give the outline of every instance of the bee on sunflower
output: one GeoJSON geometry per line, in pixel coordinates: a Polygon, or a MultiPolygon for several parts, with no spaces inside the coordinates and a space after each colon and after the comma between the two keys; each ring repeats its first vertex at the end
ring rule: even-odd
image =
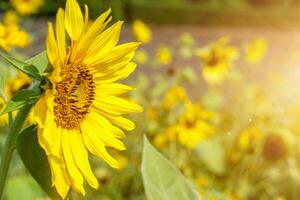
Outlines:
{"type": "Polygon", "coordinates": [[[233,61],[234,61],[238,58],[239,54],[236,48],[228,45],[229,41],[229,37],[222,37],[214,43],[211,44],[203,48],[199,49],[196,53],[200,59],[203,65],[202,66],[202,73],[203,77],[208,83],[215,84],[221,83],[226,77],[229,71],[229,70],[233,65],[233,61]]]}
{"type": "Polygon", "coordinates": [[[45,90],[44,96],[40,98],[33,109],[33,117],[38,125],[38,139],[41,146],[46,152],[52,175],[52,183],[61,197],[65,199],[70,188],[85,196],[84,181],[94,188],[98,188],[99,184],[91,169],[88,158],[89,152],[104,160],[113,168],[119,168],[119,163],[107,152],[107,147],[125,151],[125,147],[121,140],[125,135],[123,130],[131,130],[135,128],[134,123],[122,115],[134,112],[141,112],[142,108],[138,105],[122,98],[121,95],[131,91],[132,87],[115,82],[127,78],[135,69],[137,65],[131,62],[139,43],[134,42],[118,45],[120,33],[123,22],[117,22],[105,30],[104,29],[112,19],[110,15],[111,9],[105,12],[89,25],[88,7],[86,5],[84,17],[76,0],[67,0],[65,10],[59,9],[56,16],[55,33],[52,23],[48,23],[48,30],[46,42],[46,48],[49,61],[54,69],[49,77],[52,87],[45,90]],[[66,37],[68,33],[71,41],[68,45],[66,37]]]}

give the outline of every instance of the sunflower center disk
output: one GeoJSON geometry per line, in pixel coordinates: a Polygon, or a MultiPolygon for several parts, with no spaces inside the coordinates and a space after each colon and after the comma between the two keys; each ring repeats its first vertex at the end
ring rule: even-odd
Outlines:
{"type": "Polygon", "coordinates": [[[61,72],[62,81],[61,81],[56,85],[56,89],[57,93],[54,99],[54,109],[55,121],[58,127],[66,129],[79,129],[80,124],[85,117],[94,99],[95,93],[95,87],[92,76],[86,66],[79,64],[71,64],[64,67],[61,72]]]}

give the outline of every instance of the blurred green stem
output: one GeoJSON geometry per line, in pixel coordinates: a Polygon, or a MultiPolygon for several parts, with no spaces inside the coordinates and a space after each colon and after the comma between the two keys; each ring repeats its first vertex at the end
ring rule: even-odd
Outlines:
{"type": "Polygon", "coordinates": [[[18,113],[15,119],[12,123],[8,134],[7,137],[2,157],[0,168],[0,199],[2,199],[7,176],[10,164],[15,147],[17,136],[21,129],[27,116],[29,113],[32,105],[26,105],[18,111],[18,113]]]}

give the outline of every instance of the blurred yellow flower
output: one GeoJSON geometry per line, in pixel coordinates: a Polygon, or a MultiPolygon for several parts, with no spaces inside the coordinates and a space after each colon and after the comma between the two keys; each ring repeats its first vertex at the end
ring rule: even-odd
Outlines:
{"type": "Polygon", "coordinates": [[[241,150],[246,151],[250,149],[256,143],[262,139],[262,134],[259,129],[255,126],[250,126],[243,130],[242,132],[239,136],[238,143],[238,145],[241,150]]]}
{"type": "MultiPolygon", "coordinates": [[[[25,74],[21,73],[20,73],[15,77],[8,77],[5,82],[4,89],[5,94],[7,97],[9,99],[18,92],[18,91],[22,89],[26,89],[31,83],[31,81],[25,74]]],[[[7,115],[1,115],[0,118],[0,126],[2,126],[8,123],[8,119],[7,115]]],[[[0,112],[4,107],[4,103],[3,99],[0,98],[0,112]]],[[[13,112],[13,115],[16,115],[17,111],[13,112]]]]}
{"type": "Polygon", "coordinates": [[[250,63],[255,63],[260,61],[265,55],[267,51],[267,47],[268,45],[266,40],[262,38],[256,38],[246,46],[245,53],[245,60],[250,63]]]}
{"type": "Polygon", "coordinates": [[[156,52],[156,59],[159,64],[165,66],[163,65],[167,65],[171,63],[172,61],[172,56],[171,49],[169,47],[163,46],[159,48],[156,52]]]}
{"type": "Polygon", "coordinates": [[[138,51],[137,51],[135,56],[135,60],[138,64],[142,64],[143,65],[147,63],[149,59],[149,57],[146,51],[140,50],[138,51]]]}
{"type": "Polygon", "coordinates": [[[170,88],[166,94],[162,102],[163,107],[166,109],[171,109],[179,103],[181,102],[181,103],[185,101],[187,98],[186,92],[184,87],[178,86],[174,86],[170,88]]]}
{"type": "Polygon", "coordinates": [[[17,47],[22,48],[26,47],[29,43],[29,37],[27,33],[19,28],[17,25],[11,25],[5,26],[4,24],[0,23],[0,48],[1,48],[8,52],[12,50],[13,47],[17,47]]]}
{"type": "Polygon", "coordinates": [[[194,39],[190,33],[184,33],[182,34],[181,35],[179,39],[181,44],[181,45],[186,46],[190,46],[194,45],[195,42],[194,39]]]}
{"type": "Polygon", "coordinates": [[[153,143],[158,149],[161,149],[166,146],[168,142],[169,142],[167,137],[166,134],[162,133],[157,133],[159,134],[156,134],[154,138],[153,143]]]}
{"type": "Polygon", "coordinates": [[[222,82],[225,78],[230,68],[233,64],[233,61],[237,59],[239,55],[238,51],[235,47],[231,46],[228,45],[229,41],[229,37],[223,37],[215,42],[215,43],[209,45],[201,49],[197,50],[196,54],[199,56],[202,62],[202,73],[205,80],[209,83],[216,84],[222,82]]]}
{"type": "Polygon", "coordinates": [[[138,42],[143,42],[141,43],[147,44],[151,41],[152,37],[152,32],[149,26],[144,23],[143,21],[139,20],[135,20],[132,25],[132,28],[133,34],[135,38],[138,42]]]}
{"type": "Polygon", "coordinates": [[[203,189],[205,187],[209,186],[209,180],[206,176],[200,175],[202,176],[198,176],[196,180],[195,181],[195,182],[199,189],[203,189]]]}
{"type": "Polygon", "coordinates": [[[207,121],[210,117],[211,119],[212,114],[204,110],[201,104],[199,103],[194,104],[190,102],[186,102],[185,105],[186,109],[185,111],[179,119],[178,123],[174,127],[177,134],[178,142],[182,144],[184,146],[188,148],[193,149],[201,142],[213,135],[215,131],[215,128],[207,121]]]}
{"type": "Polygon", "coordinates": [[[128,162],[128,159],[124,156],[122,154],[116,153],[114,154],[113,155],[113,156],[117,161],[119,164],[119,169],[123,169],[127,166],[128,162]]]}
{"type": "Polygon", "coordinates": [[[31,81],[28,77],[28,76],[23,73],[17,73],[19,74],[15,77],[8,77],[6,81],[6,83],[4,89],[6,94],[8,98],[10,98],[19,91],[19,90],[28,88],[30,86],[31,82],[31,81]]]}
{"type": "Polygon", "coordinates": [[[43,6],[44,2],[44,0],[10,0],[12,4],[17,11],[18,12],[23,15],[28,15],[37,13],[42,6],[43,6]]]}
{"type": "Polygon", "coordinates": [[[16,12],[11,10],[9,10],[5,12],[3,18],[3,24],[7,26],[12,25],[18,25],[19,21],[19,20],[18,16],[16,12]]]}
{"type": "Polygon", "coordinates": [[[148,107],[147,114],[147,118],[151,120],[155,120],[157,116],[157,109],[154,107],[150,107],[149,109],[148,107]]]}

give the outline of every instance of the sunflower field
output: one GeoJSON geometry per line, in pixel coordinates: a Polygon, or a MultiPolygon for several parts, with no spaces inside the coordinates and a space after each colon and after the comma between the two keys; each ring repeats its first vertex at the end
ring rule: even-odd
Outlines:
{"type": "Polygon", "coordinates": [[[98,200],[300,200],[300,195],[300,94],[300,27],[300,0],[151,0],[0,0],[0,200],[44,200],[49,199],[98,200]]]}

